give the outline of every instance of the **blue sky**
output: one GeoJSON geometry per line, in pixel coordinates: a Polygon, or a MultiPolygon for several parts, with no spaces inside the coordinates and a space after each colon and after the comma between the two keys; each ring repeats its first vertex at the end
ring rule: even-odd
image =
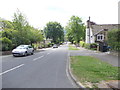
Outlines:
{"type": "Polygon", "coordinates": [[[41,28],[41,29],[45,26],[47,22],[51,21],[55,21],[60,22],[62,26],[66,26],[66,24],[72,15],[74,15],[78,16],[82,18],[84,23],[85,23],[89,16],[91,17],[91,20],[99,24],[117,24],[118,22],[118,1],[120,1],[120,0],[1,0],[0,11],[0,17],[5,18],[3,19],[12,20],[13,18],[13,13],[17,11],[17,7],[27,18],[28,22],[32,25],[37,28],[41,28]]]}

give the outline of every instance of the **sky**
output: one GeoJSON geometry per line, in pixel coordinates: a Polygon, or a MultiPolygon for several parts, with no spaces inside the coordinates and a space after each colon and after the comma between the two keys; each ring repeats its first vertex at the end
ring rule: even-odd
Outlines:
{"type": "Polygon", "coordinates": [[[67,24],[70,19],[70,17],[74,15],[79,17],[82,18],[83,21],[86,25],[86,21],[87,21],[89,16],[91,17],[91,21],[95,22],[98,24],[117,24],[118,22],[118,3],[120,0],[0,0],[0,17],[5,19],[8,20],[12,21],[14,13],[19,9],[25,16],[30,24],[36,28],[38,28],[43,29],[47,22],[48,23],[50,21],[56,21],[60,23],[63,27],[67,25],[67,24]]]}

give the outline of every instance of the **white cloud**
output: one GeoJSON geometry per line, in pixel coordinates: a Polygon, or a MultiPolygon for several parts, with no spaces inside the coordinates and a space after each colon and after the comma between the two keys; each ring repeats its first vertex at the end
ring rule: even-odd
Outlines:
{"type": "Polygon", "coordinates": [[[27,16],[28,20],[30,23],[32,25],[36,27],[41,27],[45,26],[46,23],[50,21],[56,21],[60,22],[64,27],[72,15],[76,15],[83,18],[83,19],[85,23],[89,16],[91,16],[92,21],[94,21],[97,23],[107,23],[105,24],[114,23],[118,23],[118,1],[120,0],[3,0],[1,1],[0,10],[0,17],[10,20],[12,20],[13,13],[16,12],[17,8],[23,13],[27,16]]]}

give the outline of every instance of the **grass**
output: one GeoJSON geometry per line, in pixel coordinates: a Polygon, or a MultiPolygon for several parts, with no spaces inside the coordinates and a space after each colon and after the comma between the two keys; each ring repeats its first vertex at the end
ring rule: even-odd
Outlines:
{"type": "MultiPolygon", "coordinates": [[[[80,82],[87,82],[85,81],[93,83],[97,83],[104,80],[120,80],[120,76],[118,74],[118,67],[114,67],[111,65],[105,62],[101,61],[98,59],[93,57],[87,56],[73,56],[69,57],[71,58],[71,66],[73,74],[77,77],[80,82]]],[[[120,71],[120,68],[119,69],[120,71]]]]}
{"type": "Polygon", "coordinates": [[[81,50],[79,49],[74,46],[69,45],[69,50],[81,50]]]}

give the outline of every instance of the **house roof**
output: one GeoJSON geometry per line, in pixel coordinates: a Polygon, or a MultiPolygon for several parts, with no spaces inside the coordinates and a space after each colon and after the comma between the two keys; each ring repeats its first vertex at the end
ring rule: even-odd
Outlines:
{"type": "Polygon", "coordinates": [[[118,29],[118,25],[120,25],[120,24],[94,24],[96,25],[91,25],[92,31],[93,31],[93,35],[95,35],[102,31],[106,29],[107,30],[109,31],[114,29],[118,29]]]}

